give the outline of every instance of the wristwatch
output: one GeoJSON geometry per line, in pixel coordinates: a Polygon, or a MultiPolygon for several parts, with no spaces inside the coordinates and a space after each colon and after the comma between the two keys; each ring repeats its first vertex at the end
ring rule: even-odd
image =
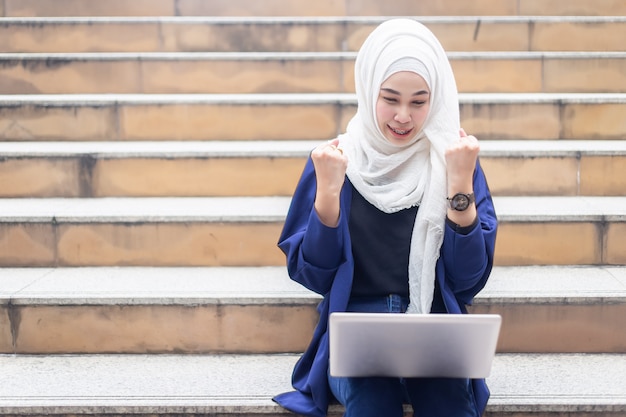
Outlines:
{"type": "Polygon", "coordinates": [[[457,193],[452,198],[448,197],[447,199],[449,203],[449,207],[454,210],[459,211],[464,211],[468,209],[471,204],[475,202],[475,198],[474,193],[465,194],[463,193],[457,193]]]}

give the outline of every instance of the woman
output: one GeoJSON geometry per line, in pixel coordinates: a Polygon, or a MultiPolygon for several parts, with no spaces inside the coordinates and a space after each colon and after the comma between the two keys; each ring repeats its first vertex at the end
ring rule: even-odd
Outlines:
{"type": "Polygon", "coordinates": [[[484,412],[489,392],[483,380],[431,378],[335,378],[328,375],[328,315],[340,311],[466,314],[466,307],[484,286],[492,268],[497,222],[488,186],[478,160],[479,142],[460,128],[457,89],[445,52],[433,34],[418,22],[408,19],[393,19],[383,23],[372,32],[359,51],[355,65],[355,77],[358,108],[345,133],[313,150],[295,192],[278,245],[287,256],[287,266],[291,278],[324,297],[318,308],[320,318],[311,343],[294,368],[292,380],[295,391],[276,396],[274,400],[287,409],[308,416],[325,416],[329,403],[335,399],[346,407],[345,417],[403,416],[403,403],[411,403],[416,416],[479,416],[484,412]]]}

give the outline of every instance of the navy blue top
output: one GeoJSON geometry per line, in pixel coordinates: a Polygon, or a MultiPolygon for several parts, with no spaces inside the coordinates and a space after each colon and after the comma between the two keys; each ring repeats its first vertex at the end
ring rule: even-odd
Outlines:
{"type": "Polygon", "coordinates": [[[352,288],[352,296],[383,296],[391,294],[397,294],[404,297],[409,297],[408,272],[409,252],[412,232],[418,207],[412,207],[393,213],[386,213],[380,210],[367,201],[361,194],[354,190],[352,194],[352,205],[350,213],[349,228],[352,243],[352,251],[354,259],[354,276],[352,288]]]}

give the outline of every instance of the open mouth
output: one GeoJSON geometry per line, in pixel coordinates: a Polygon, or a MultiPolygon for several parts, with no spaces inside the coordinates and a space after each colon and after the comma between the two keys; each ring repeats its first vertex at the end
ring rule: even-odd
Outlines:
{"type": "Polygon", "coordinates": [[[413,129],[414,128],[408,129],[397,129],[392,127],[388,125],[388,128],[396,135],[400,137],[404,137],[411,133],[413,129]]]}

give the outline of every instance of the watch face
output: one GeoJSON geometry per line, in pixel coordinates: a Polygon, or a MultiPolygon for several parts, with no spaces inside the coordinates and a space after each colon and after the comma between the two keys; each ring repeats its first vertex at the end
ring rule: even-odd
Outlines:
{"type": "Polygon", "coordinates": [[[461,211],[466,210],[469,206],[470,201],[469,200],[468,196],[464,194],[457,194],[452,198],[451,203],[451,205],[454,210],[461,211]]]}

